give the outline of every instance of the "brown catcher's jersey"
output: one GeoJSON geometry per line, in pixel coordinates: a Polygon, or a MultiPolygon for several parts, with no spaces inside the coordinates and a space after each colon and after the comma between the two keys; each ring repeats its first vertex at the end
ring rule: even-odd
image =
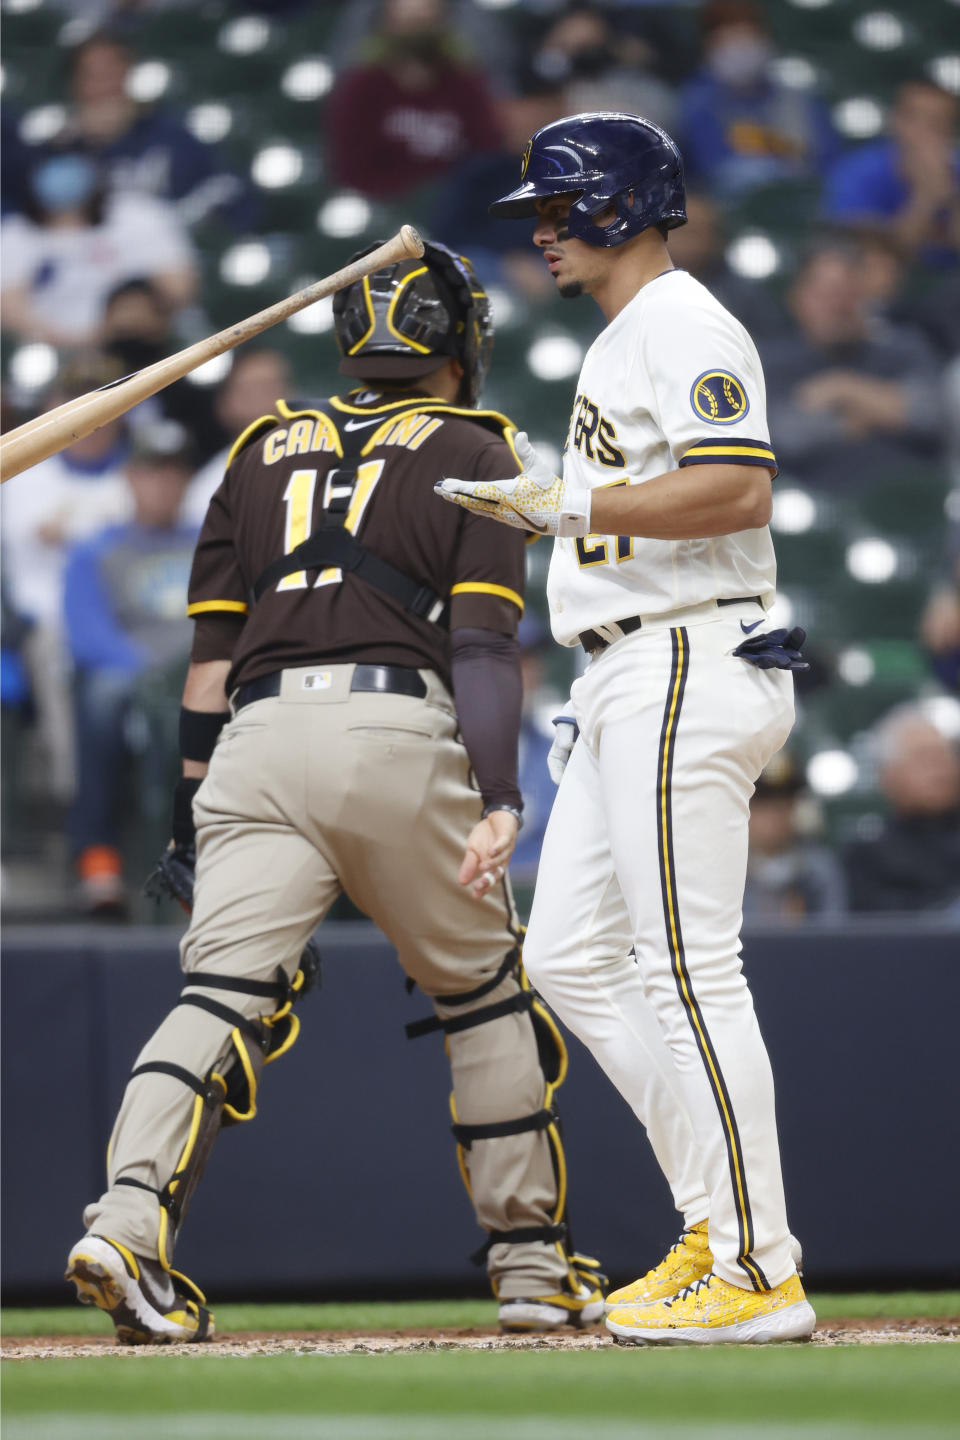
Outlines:
{"type": "Polygon", "coordinates": [[[523,609],[524,536],[442,502],[433,492],[434,483],[445,475],[479,481],[503,478],[518,472],[510,421],[494,412],[462,410],[444,401],[413,393],[400,397],[360,389],[343,398],[333,397],[323,410],[293,410],[279,400],[276,413],[250,425],[233,447],[222,483],[211,499],[196,549],[189,588],[188,614],[197,620],[192,656],[196,662],[233,658],[227,690],[274,671],[323,661],[381,663],[432,669],[450,684],[449,628],[482,627],[513,636],[523,609]],[[331,567],[286,575],[253,601],[252,588],[268,565],[303,542],[322,520],[346,448],[357,474],[343,525],[371,552],[448,602],[440,624],[411,613],[395,598],[354,575],[331,567]]]}

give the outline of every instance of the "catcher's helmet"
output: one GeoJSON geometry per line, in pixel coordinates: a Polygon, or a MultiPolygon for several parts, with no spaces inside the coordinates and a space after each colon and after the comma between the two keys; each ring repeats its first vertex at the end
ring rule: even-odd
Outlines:
{"type": "Polygon", "coordinates": [[[575,193],[566,225],[571,235],[595,246],[614,247],[653,225],[663,224],[672,229],[686,222],[682,158],[674,140],[657,125],[634,114],[616,112],[588,112],[559,119],[540,128],[529,141],[523,156],[520,187],[490,205],[490,213],[512,219],[536,215],[536,199],[575,193]],[[594,225],[592,217],[614,204],[617,216],[606,226],[594,225]],[[633,194],[632,206],[626,198],[633,194]]]}
{"type": "MultiPolygon", "coordinates": [[[[336,294],[333,305],[336,338],[343,357],[339,365],[340,373],[366,380],[417,378],[436,370],[448,356],[459,360],[465,372],[459,400],[465,405],[476,406],[488,368],[493,337],[491,304],[469,261],[437,243],[427,241],[422,259],[403,260],[377,271],[336,294]]],[[[375,244],[351,258],[357,259],[376,248],[375,244]]]]}

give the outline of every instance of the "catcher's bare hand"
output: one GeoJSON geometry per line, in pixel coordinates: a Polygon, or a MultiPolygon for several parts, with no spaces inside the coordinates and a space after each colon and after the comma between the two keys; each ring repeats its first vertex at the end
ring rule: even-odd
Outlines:
{"type": "Polygon", "coordinates": [[[459,881],[463,886],[472,886],[473,897],[479,900],[503,878],[515,845],[519,826],[516,818],[511,812],[494,810],[473,829],[467,843],[464,859],[460,868],[459,881]]]}

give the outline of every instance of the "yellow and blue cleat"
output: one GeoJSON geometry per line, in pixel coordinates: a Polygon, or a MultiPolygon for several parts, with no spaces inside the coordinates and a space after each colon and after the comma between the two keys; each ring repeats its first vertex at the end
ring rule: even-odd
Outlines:
{"type": "Polygon", "coordinates": [[[608,1315],[618,1308],[646,1305],[661,1299],[668,1299],[711,1272],[714,1262],[708,1239],[708,1223],[705,1219],[696,1225],[684,1230],[661,1262],[639,1279],[608,1294],[605,1303],[605,1310],[608,1315]]]}
{"type": "Polygon", "coordinates": [[[668,1299],[641,1306],[621,1307],[607,1316],[606,1327],[620,1344],[663,1344],[764,1343],[809,1339],[816,1322],[816,1315],[807,1300],[800,1280],[796,1273],[771,1290],[759,1292],[739,1288],[712,1272],[668,1299]]]}
{"type": "MultiPolygon", "coordinates": [[[[644,1306],[663,1299],[670,1299],[683,1289],[706,1277],[713,1269],[713,1257],[708,1238],[708,1220],[704,1220],[684,1230],[661,1262],[639,1279],[608,1294],[605,1303],[605,1311],[608,1315],[617,1309],[644,1306]]],[[[802,1252],[798,1241],[790,1236],[791,1254],[798,1271],[802,1274],[802,1252]]]]}

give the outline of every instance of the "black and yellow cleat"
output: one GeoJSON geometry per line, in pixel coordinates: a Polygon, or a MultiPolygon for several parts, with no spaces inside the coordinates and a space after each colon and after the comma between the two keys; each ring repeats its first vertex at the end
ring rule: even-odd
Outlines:
{"type": "Polygon", "coordinates": [[[508,1333],[545,1332],[559,1330],[567,1327],[582,1328],[600,1320],[604,1313],[603,1293],[601,1289],[582,1282],[577,1294],[558,1293],[554,1295],[505,1299],[500,1302],[498,1318],[501,1330],[508,1333]]]}
{"type": "Polygon", "coordinates": [[[170,1275],[156,1262],[146,1261],[118,1242],[91,1233],[77,1243],[70,1252],[64,1278],[74,1284],[79,1302],[105,1310],[114,1324],[119,1344],[133,1345],[207,1341],[214,1336],[213,1315],[206,1307],[202,1293],[183,1277],[170,1275]],[[196,1299],[182,1292],[187,1286],[194,1290],[196,1299]]]}

